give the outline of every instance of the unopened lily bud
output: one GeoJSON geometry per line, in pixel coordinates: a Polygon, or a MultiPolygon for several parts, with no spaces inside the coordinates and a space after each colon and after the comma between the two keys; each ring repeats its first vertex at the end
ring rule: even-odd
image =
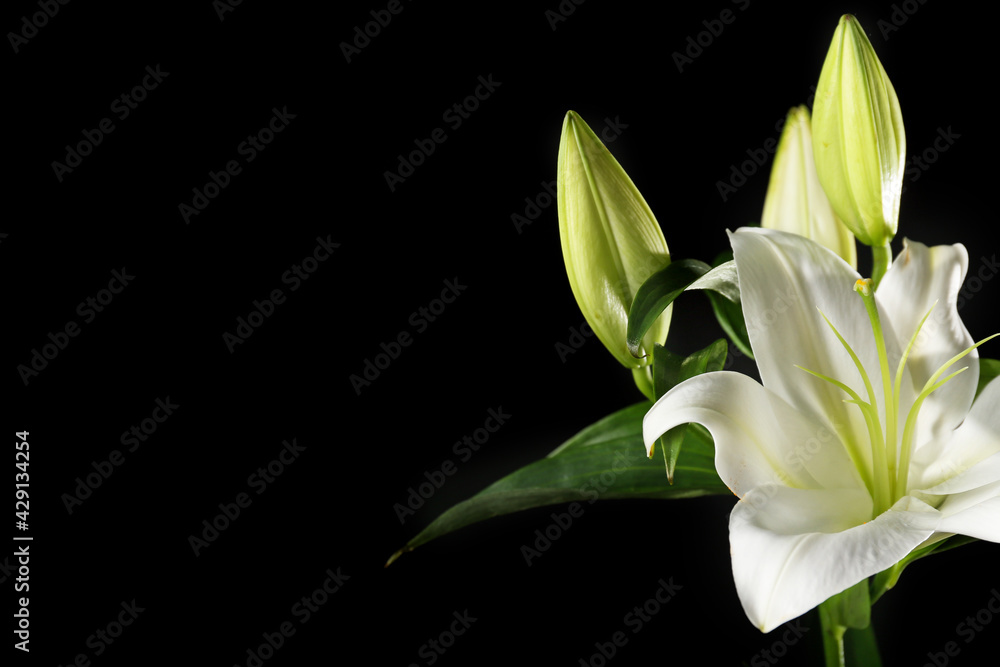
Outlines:
{"type": "Polygon", "coordinates": [[[820,75],[813,112],[813,146],[819,179],[837,215],[863,244],[879,247],[885,246],[896,234],[905,158],[905,134],[898,98],[864,31],[854,16],[844,14],[837,28],[820,75]]]}
{"type": "Polygon", "coordinates": [[[838,220],[817,176],[813,151],[809,112],[805,105],[790,109],[775,155],[761,221],[762,227],[794,233],[807,237],[834,251],[853,267],[857,267],[857,259],[855,238],[849,229],[838,220]]]}
{"type": "Polygon", "coordinates": [[[636,358],[629,353],[626,342],[628,312],[638,288],[654,273],[670,264],[669,250],[661,229],[649,207],[627,174],[587,124],[574,111],[569,111],[564,120],[559,152],[557,185],[559,225],[562,250],[572,291],[587,322],[605,346],[624,366],[635,369],[649,364],[654,342],[663,343],[667,336],[671,310],[667,308],[642,339],[643,358],[636,358]]]}

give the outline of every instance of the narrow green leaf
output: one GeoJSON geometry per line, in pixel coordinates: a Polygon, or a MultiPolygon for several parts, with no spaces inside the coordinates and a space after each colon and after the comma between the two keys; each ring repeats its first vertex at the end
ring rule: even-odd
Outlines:
{"type": "Polygon", "coordinates": [[[574,501],[591,503],[599,499],[626,498],[654,498],[667,499],[731,493],[715,472],[712,437],[703,429],[690,427],[684,444],[685,456],[677,468],[684,473],[674,486],[667,484],[660,465],[646,457],[642,436],[642,418],[652,404],[644,402],[621,410],[586,428],[543,459],[530,464],[496,482],[471,498],[454,506],[442,514],[389,559],[387,566],[404,553],[437,538],[479,521],[527,509],[574,501]]]}
{"type": "MultiPolygon", "coordinates": [[[[652,370],[655,395],[658,399],[668,392],[672,387],[679,383],[685,358],[670,351],[661,345],[655,343],[652,370]]],[[[654,448],[659,447],[663,459],[668,482],[672,486],[677,459],[687,428],[687,424],[682,424],[671,429],[662,435],[658,440],[654,448]]]]}
{"type": "Polygon", "coordinates": [[[662,345],[656,343],[654,350],[652,368],[653,381],[656,398],[660,398],[681,381],[682,366],[685,360],[684,356],[672,352],[662,345]]]}
{"type": "Polygon", "coordinates": [[[626,335],[627,348],[632,356],[638,357],[642,339],[659,316],[688,286],[711,269],[708,265],[697,260],[678,260],[651,276],[639,287],[633,300],[629,311],[626,335]]]}
{"type": "Polygon", "coordinates": [[[752,359],[754,359],[741,304],[736,304],[712,292],[708,292],[707,295],[710,301],[717,320],[725,333],[741,353],[752,359]]]}
{"type": "MultiPolygon", "coordinates": [[[[753,360],[753,355],[742,309],[741,302],[738,297],[735,301],[730,298],[723,298],[709,290],[706,294],[710,301],[716,318],[723,330],[739,351],[753,360]]],[[[713,262],[714,270],[729,265],[734,261],[732,251],[727,251],[717,256],[713,262]]],[[[738,279],[734,280],[738,290],[738,279]]]]}
{"type": "MultiPolygon", "coordinates": [[[[657,400],[679,383],[702,373],[721,370],[724,366],[728,351],[726,340],[720,339],[705,348],[694,353],[686,358],[671,352],[659,344],[654,346],[653,372],[653,381],[657,400]]],[[[673,484],[676,465],[688,426],[682,424],[666,432],[658,441],[659,446],[663,457],[669,484],[673,484]]]]}
{"type": "Polygon", "coordinates": [[[976,394],[977,398],[979,394],[989,382],[996,378],[1000,373],[1000,361],[993,359],[980,358],[980,376],[976,394]]]}
{"type": "Polygon", "coordinates": [[[894,587],[903,571],[910,563],[928,556],[945,552],[957,547],[978,541],[977,538],[961,535],[955,535],[923,548],[911,552],[901,560],[893,566],[879,573],[873,578],[870,589],[871,604],[874,604],[885,592],[894,587]]]}

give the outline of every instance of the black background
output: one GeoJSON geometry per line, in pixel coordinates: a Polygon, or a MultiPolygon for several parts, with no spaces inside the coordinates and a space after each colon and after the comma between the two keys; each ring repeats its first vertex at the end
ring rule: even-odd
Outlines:
{"type": "MultiPolygon", "coordinates": [[[[83,652],[97,665],[171,663],[238,665],[286,620],[298,629],[266,664],[432,664],[420,650],[465,610],[478,620],[434,664],[578,664],[621,629],[630,637],[609,665],[670,664],[693,652],[718,664],[753,664],[782,634],[762,635],[745,619],[732,584],[726,528],[733,498],[596,503],[529,568],[519,550],[563,508],[547,508],[493,520],[429,544],[383,570],[385,559],[443,510],[547,452],[591,421],[639,399],[629,376],[594,339],[563,361],[554,349],[583,321],[565,279],[554,203],[519,231],[511,219],[554,178],[562,115],[574,108],[598,131],[613,120],[621,130],[610,146],[655,211],[674,256],[708,259],[728,247],[724,230],[759,221],[771,159],[724,201],[716,184],[773,137],[789,107],[808,101],[840,13],[857,13],[897,89],[904,115],[910,156],[924,152],[948,128],[960,138],[906,186],[898,239],[967,244],[972,272],[996,252],[993,81],[996,16],[973,4],[910,1],[907,22],[887,34],[893,4],[719,2],[676,6],[588,0],[553,28],[546,14],[558,1],[516,5],[403,2],[403,10],[347,62],[341,47],[387,3],[283,3],[246,0],[222,17],[208,0],[196,3],[68,3],[15,52],[7,43],[6,213],[0,239],[7,372],[3,428],[31,431],[31,664],[69,664],[83,652]],[[393,506],[454,454],[451,447],[501,406],[511,419],[402,526],[393,506]],[[221,337],[276,288],[287,300],[232,354],[221,337]],[[188,540],[242,491],[253,503],[196,558],[188,540]],[[234,158],[243,169],[188,225],[177,208],[234,158]],[[359,396],[349,379],[403,330],[414,340],[359,396]],[[637,635],[623,624],[625,614],[654,595],[662,577],[684,587],[637,635]],[[82,330],[26,386],[17,370],[72,319],[82,330]],[[392,191],[383,174],[440,126],[448,138],[392,191]],[[117,448],[125,461],[70,515],[62,498],[117,448]],[[145,611],[99,657],[87,639],[133,598],[145,611]],[[116,127],[60,182],[51,166],[107,116],[116,127]],[[115,118],[110,104],[158,64],[168,75],[126,119],[115,118]],[[736,17],[681,73],[671,58],[726,8],[736,17]],[[180,407],[133,453],[119,437],[168,397],[180,407]],[[258,496],[247,481],[293,438],[307,449],[258,496]],[[89,324],[75,310],[124,267],[135,279],[89,324]],[[251,163],[238,153],[239,144],[268,124],[276,107],[296,116],[251,163]],[[425,331],[416,334],[409,315],[438,297],[447,279],[468,287],[425,331]],[[320,236],[341,245],[295,292],[281,276],[313,251],[320,236]],[[337,569],[350,578],[307,623],[291,609],[337,569]],[[475,91],[480,75],[501,83],[458,128],[441,115],[475,91]]],[[[984,664],[1000,647],[1000,620],[965,641],[956,626],[984,607],[998,586],[995,545],[978,544],[914,565],[873,611],[886,665],[921,665],[952,640],[961,648],[951,664],[984,664]]],[[[678,301],[669,345],[688,353],[721,334],[698,295],[678,301]]],[[[976,339],[997,331],[997,282],[985,282],[961,312],[976,339]]],[[[39,5],[20,1],[5,5],[2,27],[16,32],[39,5]]],[[[816,664],[819,647],[798,642],[780,664],[816,664]]],[[[815,617],[805,616],[806,643],[819,641],[815,617]]],[[[14,574],[1,585],[11,601],[14,574]]]]}

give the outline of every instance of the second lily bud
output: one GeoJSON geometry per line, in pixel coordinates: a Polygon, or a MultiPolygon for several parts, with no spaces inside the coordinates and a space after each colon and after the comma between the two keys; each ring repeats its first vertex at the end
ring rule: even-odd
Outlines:
{"type": "Polygon", "coordinates": [[[885,247],[896,235],[905,158],[905,134],[899,103],[894,89],[867,36],[855,17],[844,14],[838,25],[820,75],[813,111],[813,146],[819,179],[837,215],[862,243],[875,247],[885,247]]]}
{"type": "Polygon", "coordinates": [[[560,237],[566,269],[574,296],[589,325],[608,350],[625,366],[634,370],[649,365],[654,343],[664,343],[669,328],[670,309],[665,310],[643,339],[643,358],[636,358],[629,353],[626,343],[628,313],[638,288],[653,274],[670,264],[669,249],[659,225],[639,191],[620,165],[587,124],[572,110],[565,117],[559,150],[557,186],[560,237]]]}
{"type": "Polygon", "coordinates": [[[856,245],[854,235],[837,217],[819,181],[814,160],[809,112],[805,105],[790,109],[775,155],[761,221],[763,227],[795,233],[809,238],[834,251],[853,267],[857,267],[856,245]]]}

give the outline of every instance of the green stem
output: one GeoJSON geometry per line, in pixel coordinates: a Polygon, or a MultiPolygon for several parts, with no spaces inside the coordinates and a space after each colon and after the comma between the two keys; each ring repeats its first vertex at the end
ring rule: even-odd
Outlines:
{"type": "Polygon", "coordinates": [[[892,262],[892,253],[890,243],[887,241],[885,245],[881,247],[872,246],[873,264],[871,278],[873,282],[874,289],[878,289],[877,288],[892,262]]]}
{"type": "Polygon", "coordinates": [[[655,402],[656,398],[651,371],[652,365],[632,369],[633,379],[638,389],[651,401],[655,402]]]}
{"type": "Polygon", "coordinates": [[[833,612],[830,606],[833,602],[829,600],[820,605],[818,609],[821,626],[825,663],[826,667],[846,667],[843,638],[847,628],[836,623],[833,618],[833,612]]]}
{"type": "Polygon", "coordinates": [[[904,561],[899,561],[887,569],[879,573],[874,577],[871,594],[871,604],[874,604],[882,595],[895,586],[905,565],[904,561]]]}
{"type": "Polygon", "coordinates": [[[879,652],[873,625],[869,624],[865,629],[850,629],[845,635],[845,651],[847,664],[852,666],[875,667],[883,667],[879,652]]]}

